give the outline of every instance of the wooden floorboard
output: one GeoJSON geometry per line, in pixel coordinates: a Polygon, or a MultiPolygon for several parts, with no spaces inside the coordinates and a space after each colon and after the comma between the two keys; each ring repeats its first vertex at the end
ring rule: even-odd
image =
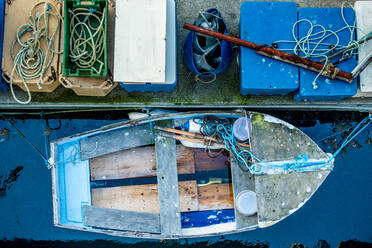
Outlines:
{"type": "Polygon", "coordinates": [[[217,156],[215,157],[208,156],[207,152],[203,149],[194,149],[195,157],[195,170],[200,171],[206,171],[221,170],[228,169],[228,156],[221,154],[215,155],[218,153],[213,153],[210,155],[217,156]]]}
{"type": "Polygon", "coordinates": [[[212,184],[210,185],[198,187],[198,192],[199,210],[205,210],[226,209],[230,209],[234,208],[233,199],[233,194],[232,185],[230,184],[212,184]]]}
{"type": "MultiPolygon", "coordinates": [[[[92,205],[99,207],[133,211],[159,213],[158,190],[157,184],[149,184],[147,185],[126,186],[107,188],[100,188],[92,189],[92,205]]],[[[180,207],[181,212],[194,211],[198,210],[197,188],[196,181],[184,181],[179,183],[180,207]]]]}
{"type": "MultiPolygon", "coordinates": [[[[158,193],[157,184],[147,184],[149,185],[126,186],[107,188],[98,188],[92,189],[92,205],[99,207],[133,211],[159,213],[158,193]]],[[[232,184],[214,184],[203,186],[197,186],[196,181],[184,181],[179,183],[180,212],[184,212],[223,209],[230,209],[234,208],[232,184]]]]}
{"type": "MultiPolygon", "coordinates": [[[[90,164],[91,180],[108,180],[141,177],[152,177],[156,176],[156,156],[154,146],[147,146],[143,147],[137,147],[108,154],[90,159],[90,164]]],[[[176,145],[177,168],[178,174],[194,174],[196,170],[201,171],[228,170],[228,156],[221,154],[214,158],[209,157],[207,153],[202,149],[189,148],[182,145],[176,145]]]]}
{"type": "MultiPolygon", "coordinates": [[[[90,159],[91,180],[104,180],[119,179],[141,177],[152,177],[156,176],[156,161],[155,146],[147,146],[145,147],[139,147],[121,151],[90,159]]],[[[195,174],[194,157],[194,153],[192,149],[177,144],[176,149],[177,166],[178,174],[195,174]]]]}

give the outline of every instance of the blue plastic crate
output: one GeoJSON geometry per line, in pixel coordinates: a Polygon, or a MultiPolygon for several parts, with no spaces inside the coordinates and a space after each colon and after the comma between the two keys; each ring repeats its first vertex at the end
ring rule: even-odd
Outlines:
{"type": "MultiPolygon", "coordinates": [[[[293,2],[244,2],[241,7],[240,28],[240,35],[241,39],[247,40],[258,44],[269,45],[278,40],[293,40],[292,33],[293,24],[297,21],[297,4],[293,2]]],[[[256,54],[254,50],[242,47],[240,49],[240,67],[241,87],[240,91],[242,95],[253,94],[261,95],[262,94],[270,95],[275,94],[286,94],[297,90],[299,86],[298,67],[288,64],[260,55],[256,54]]],[[[278,48],[289,48],[294,45],[280,43],[278,48]]]]}
{"type": "Polygon", "coordinates": [[[175,0],[167,0],[167,7],[166,16],[167,20],[166,27],[167,32],[166,35],[166,73],[165,78],[166,82],[162,83],[120,83],[120,86],[124,88],[127,92],[140,91],[140,92],[151,91],[155,92],[164,91],[171,92],[176,85],[177,81],[177,69],[176,65],[177,61],[177,38],[176,25],[177,21],[176,16],[176,4],[175,0]]]}
{"type": "MultiPolygon", "coordinates": [[[[5,7],[6,1],[4,0],[0,0],[0,59],[0,68],[2,68],[2,55],[3,49],[4,27],[4,23],[5,7]]],[[[4,82],[3,78],[1,76],[0,79],[0,91],[5,91],[9,90],[9,86],[8,83],[4,82]]]]}
{"type": "MultiPolygon", "coordinates": [[[[301,68],[300,71],[300,87],[299,92],[295,94],[295,99],[298,100],[321,101],[334,100],[341,100],[347,97],[351,97],[357,93],[357,83],[355,79],[351,84],[337,79],[333,80],[322,76],[320,76],[316,82],[318,88],[314,90],[313,81],[317,74],[318,73],[301,68]]],[[[299,19],[309,19],[314,25],[318,24],[322,25],[326,28],[335,31],[345,26],[345,24],[341,17],[341,8],[301,8],[299,11],[299,19]]],[[[348,60],[344,61],[336,66],[340,69],[349,72],[356,66],[356,60],[355,56],[348,60]]],[[[349,24],[353,24],[354,20],[354,14],[353,10],[349,8],[344,8],[344,15],[346,20],[349,24]]],[[[347,45],[350,38],[350,33],[345,31],[339,33],[340,41],[341,45],[347,45]]],[[[299,37],[305,36],[309,26],[305,23],[299,23],[299,37]]],[[[336,38],[328,38],[323,42],[334,42],[336,38]]]]}

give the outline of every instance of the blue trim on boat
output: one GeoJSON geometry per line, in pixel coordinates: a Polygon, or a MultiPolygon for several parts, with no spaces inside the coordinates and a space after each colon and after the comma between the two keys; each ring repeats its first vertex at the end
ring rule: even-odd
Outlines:
{"type": "Polygon", "coordinates": [[[91,205],[90,182],[89,160],[80,161],[80,139],[77,139],[70,142],[59,144],[58,149],[58,168],[60,209],[60,223],[66,225],[83,226],[83,220],[82,205],[91,205]]]}
{"type": "Polygon", "coordinates": [[[211,210],[203,211],[189,212],[185,212],[181,213],[181,224],[182,228],[189,228],[202,227],[219,224],[226,223],[235,222],[235,218],[234,209],[224,209],[222,210],[211,210]]]}

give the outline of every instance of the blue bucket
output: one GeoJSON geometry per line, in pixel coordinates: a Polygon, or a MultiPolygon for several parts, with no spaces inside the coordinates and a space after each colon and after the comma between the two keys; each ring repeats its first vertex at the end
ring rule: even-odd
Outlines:
{"type": "MultiPolygon", "coordinates": [[[[182,49],[182,54],[183,60],[186,65],[189,69],[191,71],[201,77],[213,77],[223,72],[229,65],[232,59],[233,53],[233,47],[231,43],[220,39],[220,48],[219,46],[220,52],[220,58],[218,62],[218,66],[212,71],[204,72],[199,70],[195,64],[194,56],[195,52],[194,41],[196,34],[192,30],[187,36],[184,41],[182,49]]],[[[220,18],[220,23],[221,21],[223,31],[220,32],[229,35],[225,23],[219,10],[215,8],[212,8],[205,11],[205,13],[210,13],[220,18]]],[[[196,22],[194,22],[194,25],[198,26],[196,22]]]]}

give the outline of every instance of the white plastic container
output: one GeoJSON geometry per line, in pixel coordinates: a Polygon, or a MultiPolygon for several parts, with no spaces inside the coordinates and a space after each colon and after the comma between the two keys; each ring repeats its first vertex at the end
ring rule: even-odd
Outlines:
{"type": "Polygon", "coordinates": [[[234,136],[238,141],[245,142],[249,139],[251,133],[252,127],[251,121],[250,118],[246,117],[241,117],[236,120],[233,125],[233,132],[234,136]]]}
{"type": "Polygon", "coordinates": [[[249,216],[253,215],[257,213],[257,200],[256,193],[252,191],[248,190],[246,190],[241,192],[237,195],[237,196],[235,200],[235,206],[240,214],[244,215],[245,216],[249,216]]]}

